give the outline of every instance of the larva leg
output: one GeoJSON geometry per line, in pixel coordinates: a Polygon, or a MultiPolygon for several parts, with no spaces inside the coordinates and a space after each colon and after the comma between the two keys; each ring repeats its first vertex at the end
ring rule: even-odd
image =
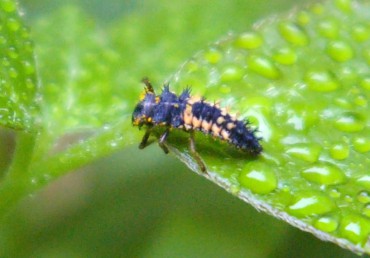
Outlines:
{"type": "Polygon", "coordinates": [[[167,137],[168,137],[169,133],[169,128],[167,128],[165,132],[160,136],[159,141],[159,145],[166,154],[170,153],[169,152],[169,151],[166,145],[165,145],[167,137]]]}
{"type": "Polygon", "coordinates": [[[189,148],[191,153],[195,159],[197,161],[198,165],[203,173],[206,173],[206,167],[204,163],[196,150],[195,145],[194,135],[194,131],[190,131],[190,136],[189,140],[190,140],[189,144],[189,148]]]}
{"type": "Polygon", "coordinates": [[[147,128],[146,132],[145,133],[139,146],[139,149],[142,149],[149,145],[148,142],[149,137],[151,132],[151,128],[147,128]]]}

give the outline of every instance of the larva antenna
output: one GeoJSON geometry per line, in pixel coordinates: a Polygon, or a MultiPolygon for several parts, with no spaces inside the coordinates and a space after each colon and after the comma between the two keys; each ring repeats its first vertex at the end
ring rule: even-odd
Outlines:
{"type": "Polygon", "coordinates": [[[152,85],[147,77],[144,77],[142,80],[142,81],[145,85],[145,92],[147,93],[151,93],[155,94],[154,90],[152,85]]]}

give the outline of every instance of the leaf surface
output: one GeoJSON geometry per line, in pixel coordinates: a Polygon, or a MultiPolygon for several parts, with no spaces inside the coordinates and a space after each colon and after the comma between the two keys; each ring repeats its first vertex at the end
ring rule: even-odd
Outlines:
{"type": "Polygon", "coordinates": [[[0,3],[0,18],[1,22],[0,29],[0,55],[1,59],[0,76],[0,124],[5,127],[22,130],[26,129],[29,130],[34,129],[35,115],[39,112],[37,104],[37,80],[35,64],[34,60],[33,43],[31,39],[29,29],[23,23],[17,10],[16,2],[12,0],[2,0],[0,3]]]}
{"type": "MultiPolygon", "coordinates": [[[[191,85],[193,92],[212,101],[221,99],[221,105],[239,113],[240,117],[249,119],[254,126],[258,127],[264,149],[263,154],[255,159],[234,150],[226,143],[199,133],[197,137],[197,149],[208,169],[208,178],[254,206],[315,235],[322,239],[334,242],[355,252],[369,252],[370,216],[370,194],[368,168],[370,164],[370,133],[369,86],[370,6],[368,2],[354,1],[331,1],[321,4],[315,4],[304,10],[295,11],[290,14],[260,23],[253,31],[230,36],[200,52],[187,62],[172,78],[174,88],[178,91],[187,85],[191,85]]],[[[169,141],[174,146],[173,151],[194,171],[200,170],[187,149],[186,136],[176,131],[169,141]]]]}

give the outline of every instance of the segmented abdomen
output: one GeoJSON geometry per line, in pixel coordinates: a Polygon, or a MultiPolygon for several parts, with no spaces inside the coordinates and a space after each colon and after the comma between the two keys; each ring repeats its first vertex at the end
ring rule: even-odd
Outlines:
{"type": "Polygon", "coordinates": [[[259,142],[260,138],[256,137],[255,132],[256,130],[250,128],[247,121],[238,120],[233,116],[229,114],[225,111],[220,109],[218,106],[210,104],[201,99],[189,98],[187,101],[186,106],[182,114],[185,131],[193,129],[199,130],[207,134],[211,134],[216,137],[229,142],[237,147],[256,155],[262,151],[262,147],[259,142]]]}

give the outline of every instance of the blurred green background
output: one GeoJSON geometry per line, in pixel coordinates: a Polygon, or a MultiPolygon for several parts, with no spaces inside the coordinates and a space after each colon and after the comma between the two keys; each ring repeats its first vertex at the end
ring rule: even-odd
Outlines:
{"type": "MultiPolygon", "coordinates": [[[[258,211],[211,183],[193,173],[171,155],[165,156],[155,144],[141,152],[135,145],[99,160],[58,180],[33,196],[24,200],[10,214],[2,228],[0,256],[7,257],[257,257],[359,257],[330,243],[326,243],[285,223],[258,211]]],[[[90,17],[97,26],[119,32],[120,26],[136,31],[124,38],[127,47],[134,46],[136,51],[125,52],[125,72],[139,79],[146,74],[157,81],[162,81],[177,70],[181,63],[208,44],[222,37],[231,31],[240,32],[248,30],[253,23],[269,15],[286,12],[300,3],[292,0],[240,1],[207,0],[200,2],[191,0],[186,2],[163,0],[121,1],[117,0],[101,1],[56,1],[22,0],[20,4],[25,14],[26,23],[31,27],[46,16],[68,5],[76,6],[90,17]],[[145,35],[151,28],[143,28],[148,19],[158,20],[158,26],[153,22],[151,35],[145,35]],[[161,18],[170,20],[171,27],[161,27],[161,18]],[[154,55],[163,62],[150,62],[154,55]],[[193,17],[189,21],[183,17],[193,17]]],[[[2,150],[13,149],[12,133],[6,130],[1,137],[2,150]]],[[[4,151],[0,164],[3,168],[11,157],[4,151]]]]}

